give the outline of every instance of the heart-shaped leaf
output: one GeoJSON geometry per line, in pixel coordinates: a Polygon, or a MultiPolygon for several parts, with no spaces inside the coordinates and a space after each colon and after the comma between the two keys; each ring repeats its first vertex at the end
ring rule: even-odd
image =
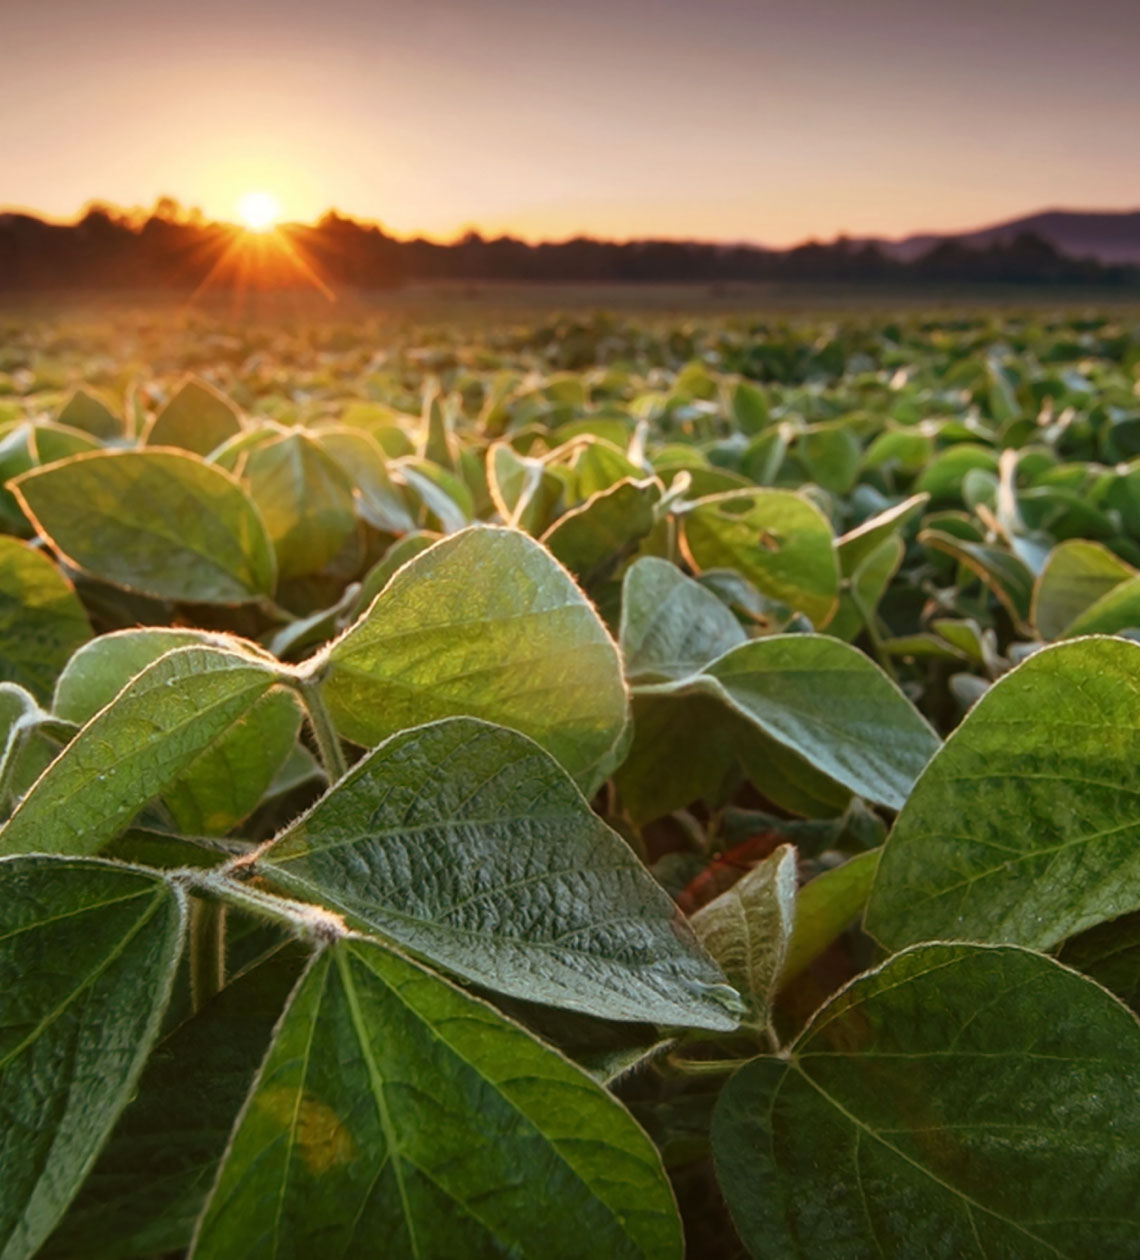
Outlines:
{"type": "Polygon", "coordinates": [[[114,450],[80,455],[24,474],[12,483],[21,506],[40,532],[69,563],[106,582],[161,599],[228,604],[254,601],[273,592],[275,582],[274,557],[260,514],[235,480],[221,469],[189,454],[168,450],[114,450]]]}
{"type": "Polygon", "coordinates": [[[205,381],[192,378],[185,382],[156,417],[146,433],[145,442],[148,446],[177,448],[205,456],[243,430],[240,414],[229,400],[205,381]]]}
{"type": "Polygon", "coordinates": [[[839,591],[839,567],[833,532],[819,509],[799,494],[781,490],[758,490],[747,493],[731,492],[700,500],[683,516],[683,539],[688,556],[698,571],[713,568],[736,569],[766,595],[807,616],[818,627],[824,626],[835,610],[839,591]]]}
{"type": "Polygon", "coordinates": [[[378,944],[344,939],[318,955],[293,996],[234,1134],[191,1252],[199,1260],[316,1256],[347,1259],[380,1251],[389,1258],[532,1256],[577,1260],[586,1238],[591,1253],[619,1260],[680,1258],[683,1248],[677,1211],[657,1152],[623,1107],[583,1072],[486,1004],[378,944]]]}
{"type": "Polygon", "coordinates": [[[747,636],[730,609],[708,589],[683,574],[675,565],[655,557],[645,557],[633,563],[625,574],[619,639],[628,677],[649,679],[680,678],[696,672],[713,660],[747,640],[747,636]]]}
{"type": "Polygon", "coordinates": [[[624,842],[595,815],[563,769],[542,749],[521,734],[471,719],[450,719],[396,735],[357,764],[328,794],[261,853],[255,868],[274,889],[339,910],[359,926],[377,931],[458,974],[503,993],[612,1018],[725,1029],[735,1027],[735,996],[685,925],[676,908],[624,842]]]}
{"type": "Polygon", "coordinates": [[[767,738],[804,761],[812,769],[864,798],[899,809],[920,772],[939,746],[938,737],[892,681],[860,651],[839,640],[823,635],[776,635],[743,643],[690,677],[637,688],[638,695],[683,697],[702,694],[718,700],[767,738]]]}
{"type": "Polygon", "coordinates": [[[627,721],[627,702],[617,648],[601,620],[573,581],[542,546],[518,531],[477,526],[440,542],[401,567],[360,621],[311,664],[339,732],[359,744],[374,745],[394,732],[443,717],[466,714],[520,730],[548,748],[579,781],[591,789],[604,777],[627,721]]]}
{"type": "Polygon", "coordinates": [[[1043,957],[1018,948],[935,944],[914,947],[852,983],[819,1012],[783,1057],[755,1059],[737,1072],[718,1100],[712,1129],[717,1171],[736,1226],[751,1254],[822,1260],[874,1260],[882,1256],[1066,1258],[1129,1255],[1140,1232],[1140,1105],[1134,1085],[1140,1066],[1140,1025],[1128,1010],[1097,985],[1043,957]]]}

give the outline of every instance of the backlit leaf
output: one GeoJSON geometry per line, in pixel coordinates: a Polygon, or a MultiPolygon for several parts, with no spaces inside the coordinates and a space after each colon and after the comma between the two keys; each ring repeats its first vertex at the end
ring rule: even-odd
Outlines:
{"type": "Polygon", "coordinates": [[[158,598],[207,603],[242,603],[272,593],[275,580],[273,552],[257,509],[231,476],[191,455],[167,450],[118,451],[84,454],[25,474],[12,483],[22,506],[54,548],[73,565],[109,583],[158,598]]]}
{"type": "Polygon", "coordinates": [[[466,714],[520,730],[548,748],[577,779],[591,787],[599,780],[626,724],[627,702],[617,649],[597,614],[567,574],[540,545],[519,531],[477,527],[438,543],[399,570],[364,616],[314,664],[338,731],[358,744],[373,745],[396,731],[447,716],[466,714]]]}
{"type": "Polygon", "coordinates": [[[111,703],[88,722],[30,790],[0,833],[0,852],[95,853],[124,827],[139,809],[179,780],[198,759],[233,730],[282,678],[272,664],[244,654],[213,647],[179,647],[149,666],[111,703]]]}

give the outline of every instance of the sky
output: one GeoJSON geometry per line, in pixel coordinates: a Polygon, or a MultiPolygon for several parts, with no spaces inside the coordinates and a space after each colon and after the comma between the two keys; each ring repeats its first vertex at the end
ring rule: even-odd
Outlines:
{"type": "Polygon", "coordinates": [[[331,206],[397,233],[449,238],[467,229],[557,240],[580,232],[614,238],[665,236],[784,245],[807,239],[966,229],[1050,207],[1120,209],[1140,208],[1140,86],[1140,0],[575,0],[92,0],[0,0],[0,204],[71,219],[91,199],[146,206],[163,194],[231,220],[244,193],[268,190],[289,219],[312,220],[331,206]]]}

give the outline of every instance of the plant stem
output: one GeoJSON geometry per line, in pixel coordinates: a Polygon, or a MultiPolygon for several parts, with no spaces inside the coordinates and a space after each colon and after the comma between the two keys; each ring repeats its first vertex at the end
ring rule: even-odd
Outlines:
{"type": "Polygon", "coordinates": [[[220,991],[225,984],[225,930],[226,906],[216,901],[195,897],[190,903],[189,937],[189,959],[192,1005],[195,1013],[220,991]]]}
{"type": "Polygon", "coordinates": [[[296,682],[317,747],[319,757],[330,783],[337,781],[347,772],[348,767],[340,741],[316,682],[310,679],[300,679],[296,682]]]}
{"type": "Polygon", "coordinates": [[[260,918],[276,922],[288,928],[301,938],[314,943],[334,941],[350,933],[340,916],[317,905],[300,902],[241,883],[241,872],[250,873],[248,856],[232,860],[223,866],[207,870],[191,867],[169,872],[169,876],[195,896],[192,906],[202,899],[223,909],[228,905],[260,918]]]}

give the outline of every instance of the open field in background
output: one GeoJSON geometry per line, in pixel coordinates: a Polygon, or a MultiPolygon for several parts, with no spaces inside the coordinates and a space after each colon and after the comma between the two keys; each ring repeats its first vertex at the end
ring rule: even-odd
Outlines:
{"type": "Polygon", "coordinates": [[[529,1256],[622,1258],[925,1255],[1135,1256],[1140,1214],[1140,306],[1075,293],[863,294],[850,290],[530,289],[477,285],[310,299],[263,294],[187,307],[155,296],[66,298],[0,308],[0,977],[20,976],[17,1038],[0,1067],[8,1125],[0,1190],[0,1249],[21,1260],[357,1256],[529,1256]]]}

